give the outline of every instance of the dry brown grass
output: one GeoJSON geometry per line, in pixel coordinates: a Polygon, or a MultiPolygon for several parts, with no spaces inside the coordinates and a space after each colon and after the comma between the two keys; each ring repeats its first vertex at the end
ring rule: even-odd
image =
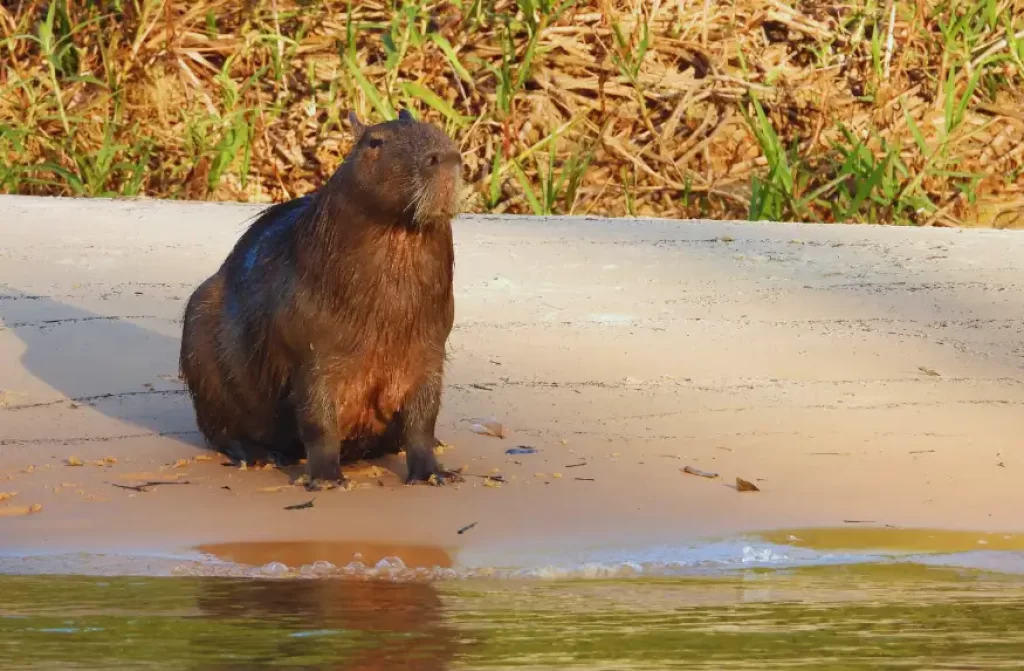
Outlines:
{"type": "Polygon", "coordinates": [[[138,0],[46,3],[6,2],[0,10],[0,190],[20,193],[278,201],[314,190],[336,167],[350,144],[345,116],[349,107],[376,121],[403,105],[447,128],[463,147],[471,211],[884,222],[935,225],[1024,225],[1024,0],[877,2],[634,0],[515,0],[308,2],[293,0],[138,0]]]}

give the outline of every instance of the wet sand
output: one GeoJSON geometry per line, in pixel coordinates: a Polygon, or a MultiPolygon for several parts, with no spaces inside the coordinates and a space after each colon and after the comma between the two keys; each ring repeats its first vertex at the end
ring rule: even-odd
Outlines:
{"type": "Polygon", "coordinates": [[[1024,505],[1024,237],[1009,232],[733,223],[491,217],[457,221],[457,313],[439,437],[453,446],[440,460],[471,473],[464,484],[445,488],[403,487],[400,458],[348,467],[357,489],[318,493],[311,509],[285,510],[315,497],[288,484],[295,472],[238,470],[204,449],[176,372],[181,314],[190,291],[218,265],[258,206],[63,200],[0,196],[0,491],[18,495],[0,503],[0,553],[169,551],[220,544],[314,541],[345,555],[345,548],[418,547],[435,560],[470,550],[494,560],[525,548],[563,549],[671,542],[785,528],[878,526],[1020,532],[1024,505]],[[503,439],[474,434],[470,419],[497,416],[507,429],[503,439]],[[115,487],[157,480],[188,482],[134,490],[115,487]],[[685,465],[720,474],[716,480],[683,474],[685,465]],[[732,486],[739,475],[762,491],[742,494],[732,486]],[[508,482],[488,487],[482,477],[496,469],[508,482]],[[534,446],[536,454],[508,456],[507,448],[534,446]],[[38,503],[42,510],[23,516],[10,514],[38,503]]]}

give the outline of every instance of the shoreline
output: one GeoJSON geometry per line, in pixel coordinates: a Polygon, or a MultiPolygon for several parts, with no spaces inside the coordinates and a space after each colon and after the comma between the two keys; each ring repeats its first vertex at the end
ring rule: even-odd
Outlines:
{"type": "Polygon", "coordinates": [[[395,458],[344,468],[364,488],[315,494],[287,486],[294,473],[229,469],[201,446],[190,407],[174,374],[181,310],[192,287],[214,269],[258,206],[1,197],[3,285],[0,289],[0,492],[18,494],[0,504],[0,556],[52,551],[170,551],[213,543],[310,542],[442,547],[480,558],[543,550],[570,557],[593,548],[646,548],[786,529],[879,526],[1018,534],[1024,491],[1016,486],[1024,460],[1024,360],[1023,237],[1008,232],[877,228],[829,225],[495,217],[463,217],[455,224],[457,313],[438,437],[454,447],[439,458],[446,466],[485,476],[496,469],[507,481],[496,488],[473,476],[457,487],[401,486],[404,464],[395,458]],[[470,432],[471,419],[490,416],[505,424],[504,440],[470,432]],[[192,483],[134,491],[113,486],[171,479],[192,483]],[[757,484],[759,492],[736,492],[736,476],[757,484]],[[3,511],[39,504],[38,513],[8,517],[3,511]],[[720,474],[712,480],[681,472],[686,466],[720,474]],[[521,444],[536,448],[532,454],[505,454],[521,444]],[[315,498],[313,509],[283,509],[315,498]]]}

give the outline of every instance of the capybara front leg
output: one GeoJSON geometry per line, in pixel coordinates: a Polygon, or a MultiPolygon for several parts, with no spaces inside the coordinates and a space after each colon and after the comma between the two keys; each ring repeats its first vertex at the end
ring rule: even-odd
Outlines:
{"type": "Polygon", "coordinates": [[[341,443],[333,399],[325,393],[325,388],[322,380],[309,375],[303,375],[297,382],[293,393],[298,423],[298,432],[305,449],[307,461],[307,490],[316,490],[344,485],[345,480],[340,469],[341,443]]]}
{"type": "Polygon", "coordinates": [[[440,374],[431,374],[417,387],[401,412],[401,417],[408,472],[406,483],[410,484],[419,481],[425,481],[437,485],[444,484],[446,475],[438,464],[434,450],[438,442],[434,434],[441,401],[442,381],[440,374]]]}

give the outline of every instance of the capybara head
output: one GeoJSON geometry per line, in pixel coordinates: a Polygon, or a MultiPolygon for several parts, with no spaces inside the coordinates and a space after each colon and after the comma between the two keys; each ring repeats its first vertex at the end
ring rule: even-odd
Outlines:
{"type": "Polygon", "coordinates": [[[339,170],[339,176],[343,175],[347,189],[353,189],[361,205],[384,219],[422,227],[447,223],[458,211],[462,164],[458,146],[440,129],[428,123],[415,121],[407,111],[401,110],[398,119],[370,126],[363,125],[353,111],[349,116],[355,139],[353,147],[339,170]]]}

